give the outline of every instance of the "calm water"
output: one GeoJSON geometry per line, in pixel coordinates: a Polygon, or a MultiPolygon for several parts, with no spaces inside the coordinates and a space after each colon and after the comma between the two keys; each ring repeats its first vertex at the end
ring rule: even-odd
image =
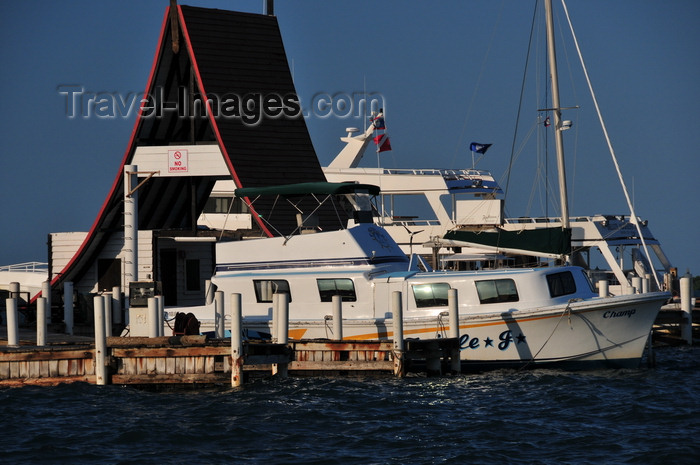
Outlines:
{"type": "Polygon", "coordinates": [[[700,347],[657,350],[657,368],[576,373],[540,370],[522,372],[510,371],[442,378],[370,379],[315,379],[257,380],[240,389],[214,389],[203,391],[151,392],[115,386],[68,385],[51,388],[28,387],[0,390],[0,464],[30,463],[103,464],[207,464],[240,463],[283,464],[414,464],[583,463],[700,464],[700,449],[694,442],[700,434],[700,347]]]}

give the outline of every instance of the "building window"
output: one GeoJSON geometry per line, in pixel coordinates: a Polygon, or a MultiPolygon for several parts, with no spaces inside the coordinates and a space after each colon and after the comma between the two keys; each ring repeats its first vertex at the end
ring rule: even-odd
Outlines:
{"type": "Polygon", "coordinates": [[[481,304],[508,302],[515,302],[519,300],[517,289],[513,280],[511,279],[498,279],[494,280],[475,281],[475,282],[479,299],[481,304]]]}
{"type": "Polygon", "coordinates": [[[100,291],[111,291],[114,286],[121,286],[122,267],[120,259],[98,259],[97,268],[98,266],[98,286],[100,291]]]}
{"type": "Polygon", "coordinates": [[[448,291],[450,287],[448,283],[430,283],[428,284],[413,285],[412,288],[415,301],[418,308],[441,306],[448,306],[448,291]]]}
{"type": "Polygon", "coordinates": [[[197,291],[201,290],[200,275],[200,259],[188,259],[185,261],[186,283],[186,291],[197,291]]]}
{"type": "Polygon", "coordinates": [[[556,297],[576,293],[576,285],[572,273],[568,270],[563,272],[549,274],[546,276],[550,294],[551,297],[556,297]]]}
{"type": "Polygon", "coordinates": [[[288,295],[288,301],[291,302],[291,296],[289,284],[286,280],[253,280],[256,297],[256,301],[259,303],[269,303],[273,301],[273,295],[276,293],[284,293],[288,295]]]}
{"type": "Polygon", "coordinates": [[[229,213],[234,214],[247,213],[248,211],[247,207],[243,201],[239,198],[234,198],[230,196],[219,196],[213,195],[207,200],[202,213],[209,214],[225,214],[229,213]],[[233,201],[233,207],[231,204],[233,201]]]}
{"type": "Polygon", "coordinates": [[[322,302],[331,302],[334,295],[339,295],[342,297],[342,301],[346,301],[353,302],[357,300],[356,297],[353,280],[346,278],[341,279],[317,279],[317,284],[320,296],[322,302]]]}

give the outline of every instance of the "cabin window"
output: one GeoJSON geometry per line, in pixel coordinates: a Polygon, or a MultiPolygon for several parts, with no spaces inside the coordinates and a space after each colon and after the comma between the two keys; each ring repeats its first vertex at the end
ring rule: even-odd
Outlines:
{"type": "Polygon", "coordinates": [[[517,289],[513,280],[511,279],[498,279],[494,280],[475,281],[476,286],[480,301],[481,304],[509,302],[515,302],[519,300],[517,289]]]}
{"type": "Polygon", "coordinates": [[[563,272],[549,274],[546,276],[551,298],[576,293],[576,285],[572,273],[568,270],[563,272]]]}
{"type": "Polygon", "coordinates": [[[427,284],[413,285],[412,288],[415,301],[418,308],[441,306],[448,306],[448,291],[450,287],[448,283],[429,283],[427,284]]]}
{"type": "Polygon", "coordinates": [[[343,301],[355,302],[357,300],[354,287],[354,282],[350,279],[345,278],[341,279],[317,279],[317,284],[320,296],[322,302],[331,302],[334,295],[340,295],[343,301]]]}
{"type": "Polygon", "coordinates": [[[201,290],[200,273],[200,259],[187,259],[185,263],[186,275],[186,287],[187,291],[197,291],[201,290]]]}
{"type": "Polygon", "coordinates": [[[278,293],[284,293],[288,295],[288,301],[291,302],[291,296],[289,284],[286,280],[255,280],[253,281],[255,289],[256,299],[258,303],[269,303],[273,301],[273,294],[278,293]]]}

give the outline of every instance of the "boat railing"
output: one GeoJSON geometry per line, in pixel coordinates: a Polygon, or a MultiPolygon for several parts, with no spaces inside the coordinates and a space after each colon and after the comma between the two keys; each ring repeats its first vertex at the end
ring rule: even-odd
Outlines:
{"type": "MultiPolygon", "coordinates": [[[[616,221],[626,223],[631,222],[631,217],[628,215],[596,215],[592,216],[575,216],[569,218],[570,222],[578,222],[580,223],[585,222],[587,223],[597,221],[616,221]]],[[[549,223],[561,224],[561,217],[518,217],[516,218],[505,218],[504,222],[510,224],[549,223]]],[[[645,226],[647,223],[638,217],[638,222],[645,226]]]]}
{"type": "MultiPolygon", "coordinates": [[[[503,222],[510,224],[526,224],[535,223],[540,224],[545,223],[560,224],[562,221],[560,217],[518,217],[516,218],[505,218],[503,222]]],[[[579,216],[575,217],[569,217],[570,222],[592,222],[597,217],[585,216],[579,216]]]]}
{"type": "Polygon", "coordinates": [[[380,224],[383,226],[397,225],[412,226],[440,226],[439,220],[433,219],[423,219],[416,217],[396,216],[391,217],[380,218],[380,224]]]}
{"type": "Polygon", "coordinates": [[[383,168],[383,174],[399,175],[428,176],[426,175],[441,176],[447,180],[475,179],[476,178],[491,177],[491,173],[487,170],[465,169],[393,169],[383,168]]]}
{"type": "Polygon", "coordinates": [[[488,170],[466,169],[409,169],[377,168],[342,168],[333,170],[326,170],[340,173],[347,172],[354,172],[361,171],[367,174],[394,175],[419,176],[441,176],[447,180],[463,180],[480,179],[485,177],[492,178],[491,174],[488,170]]]}
{"type": "Polygon", "coordinates": [[[40,262],[32,261],[34,262],[28,262],[10,265],[0,266],[0,272],[29,272],[44,273],[48,272],[48,263],[40,262]]]}

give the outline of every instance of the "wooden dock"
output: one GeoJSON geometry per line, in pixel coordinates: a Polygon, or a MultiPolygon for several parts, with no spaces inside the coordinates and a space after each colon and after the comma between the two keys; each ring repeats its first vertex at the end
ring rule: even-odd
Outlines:
{"type": "MultiPolygon", "coordinates": [[[[688,315],[679,309],[663,309],[658,315],[654,325],[652,335],[653,345],[657,347],[664,346],[669,346],[684,345],[688,343],[682,336],[682,326],[688,324],[688,315]]],[[[691,336],[693,341],[700,340],[700,308],[696,305],[692,311],[692,323],[691,336]]]]}
{"type": "MultiPolygon", "coordinates": [[[[42,385],[47,386],[65,383],[82,382],[93,384],[146,385],[232,385],[232,352],[230,339],[208,339],[204,336],[106,338],[105,368],[106,379],[100,384],[95,343],[86,342],[87,338],[53,334],[53,342],[41,347],[33,345],[25,336],[18,347],[8,347],[0,337],[0,386],[42,385]]],[[[243,344],[243,370],[244,381],[250,378],[276,375],[305,376],[345,376],[349,375],[402,376],[418,368],[434,376],[450,371],[452,354],[458,353],[459,339],[440,339],[423,341],[412,341],[403,353],[397,355],[392,341],[361,341],[293,340],[283,344],[247,340],[243,344]]]]}

